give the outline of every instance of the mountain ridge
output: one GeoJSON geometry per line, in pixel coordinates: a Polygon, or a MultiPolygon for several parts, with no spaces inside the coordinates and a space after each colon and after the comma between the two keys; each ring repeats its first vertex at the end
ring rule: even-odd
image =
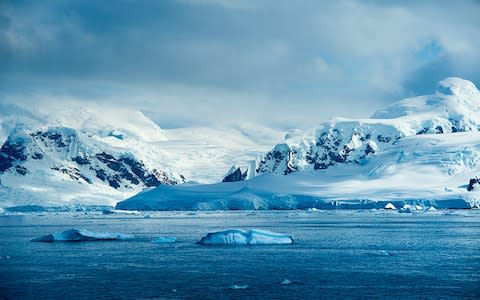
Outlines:
{"type": "Polygon", "coordinates": [[[391,105],[385,109],[375,112],[370,119],[357,119],[335,118],[308,132],[296,132],[287,134],[284,142],[277,145],[260,160],[257,170],[260,174],[265,173],[288,174],[296,171],[326,169],[338,163],[352,162],[359,163],[404,137],[422,134],[437,134],[480,131],[480,93],[472,82],[452,77],[439,82],[436,93],[429,95],[405,99],[391,105]]]}
{"type": "Polygon", "coordinates": [[[374,114],[376,118],[362,119],[335,118],[314,129],[307,131],[294,130],[286,134],[285,140],[263,156],[258,165],[257,176],[250,180],[208,185],[182,185],[170,187],[160,187],[140,193],[117,204],[118,209],[163,210],[273,209],[338,209],[403,208],[405,212],[435,208],[474,208],[480,206],[480,189],[469,188],[480,167],[480,93],[472,83],[458,78],[448,78],[440,82],[435,94],[404,99],[374,114]]]}

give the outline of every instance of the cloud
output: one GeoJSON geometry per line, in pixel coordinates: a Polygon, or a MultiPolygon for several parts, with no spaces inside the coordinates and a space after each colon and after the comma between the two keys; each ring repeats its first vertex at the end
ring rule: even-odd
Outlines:
{"type": "Polygon", "coordinates": [[[338,1],[334,2],[300,1],[167,0],[163,1],[117,1],[113,7],[109,2],[71,0],[38,2],[9,1],[0,8],[0,62],[3,67],[0,73],[0,97],[22,102],[45,101],[45,97],[35,101],[36,95],[46,95],[50,98],[64,96],[81,101],[99,101],[149,110],[161,122],[162,117],[178,125],[210,122],[247,121],[298,126],[311,126],[334,115],[353,116],[368,116],[376,109],[402,97],[433,90],[436,82],[446,76],[460,76],[479,84],[480,80],[480,39],[480,4],[475,1],[338,1]]]}

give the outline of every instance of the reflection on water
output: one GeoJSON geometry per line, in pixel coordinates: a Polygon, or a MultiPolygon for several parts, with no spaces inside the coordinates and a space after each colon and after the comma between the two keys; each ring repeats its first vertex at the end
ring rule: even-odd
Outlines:
{"type": "Polygon", "coordinates": [[[380,211],[355,211],[301,212],[297,211],[188,213],[184,212],[149,212],[139,215],[66,214],[14,215],[0,217],[0,296],[9,299],[40,298],[93,298],[97,297],[121,299],[144,298],[212,299],[333,298],[357,297],[366,298],[474,298],[480,294],[480,212],[472,210],[448,212],[443,211],[409,214],[380,211]],[[249,246],[243,247],[202,246],[195,243],[206,233],[231,228],[254,228],[260,228],[294,235],[294,245],[249,246]],[[31,239],[63,229],[80,228],[102,232],[119,232],[136,236],[134,240],[67,243],[33,243],[31,239]],[[176,243],[151,243],[158,236],[176,237],[176,243]]]}

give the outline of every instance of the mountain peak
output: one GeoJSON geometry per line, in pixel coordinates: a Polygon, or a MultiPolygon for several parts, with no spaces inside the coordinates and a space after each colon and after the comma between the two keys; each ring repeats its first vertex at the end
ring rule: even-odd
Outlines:
{"type": "Polygon", "coordinates": [[[437,85],[436,93],[428,95],[414,97],[401,100],[383,109],[377,111],[372,115],[371,119],[393,119],[403,117],[410,117],[416,119],[435,119],[439,118],[456,119],[468,119],[480,122],[480,92],[472,82],[456,77],[449,77],[439,82],[437,85]]]}
{"type": "Polygon", "coordinates": [[[459,96],[470,95],[480,95],[478,90],[473,82],[456,77],[448,77],[438,82],[436,91],[438,96],[438,94],[450,96],[451,95],[459,96]]]}
{"type": "Polygon", "coordinates": [[[335,119],[321,125],[316,130],[304,133],[298,132],[289,137],[285,142],[276,146],[269,152],[265,154],[259,164],[258,173],[264,173],[290,174],[295,171],[325,169],[338,164],[353,163],[361,165],[383,150],[392,147],[401,139],[409,136],[429,134],[446,134],[460,132],[480,132],[480,92],[472,82],[458,78],[451,77],[438,82],[437,93],[404,99],[376,112],[370,119],[335,119]]]}

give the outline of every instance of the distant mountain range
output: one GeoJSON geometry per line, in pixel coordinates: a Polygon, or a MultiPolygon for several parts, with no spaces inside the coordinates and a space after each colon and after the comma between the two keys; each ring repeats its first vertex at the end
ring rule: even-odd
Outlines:
{"type": "Polygon", "coordinates": [[[369,119],[354,119],[336,118],[308,131],[293,130],[286,133],[284,141],[271,148],[280,139],[281,133],[269,128],[247,124],[233,127],[201,127],[164,130],[140,112],[121,108],[47,107],[22,107],[11,104],[0,104],[0,138],[4,141],[0,150],[0,207],[27,205],[51,206],[85,204],[114,205],[117,201],[130,198],[118,204],[118,208],[139,209],[258,209],[382,207],[390,202],[397,206],[412,205],[419,207],[467,208],[478,205],[480,165],[480,92],[471,82],[458,78],[447,78],[439,83],[434,94],[405,99],[375,113],[369,119]]]}

